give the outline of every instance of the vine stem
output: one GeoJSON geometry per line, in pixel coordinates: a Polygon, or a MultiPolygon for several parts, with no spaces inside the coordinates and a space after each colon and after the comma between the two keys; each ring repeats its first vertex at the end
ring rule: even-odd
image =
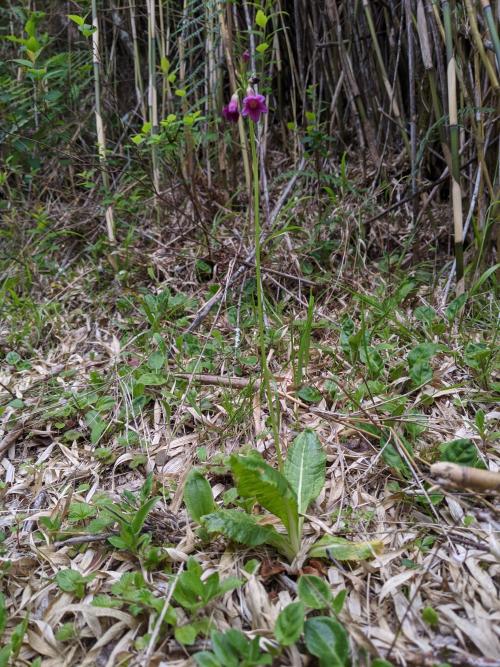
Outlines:
{"type": "Polygon", "coordinates": [[[252,164],[253,206],[256,281],[257,287],[257,304],[259,337],[262,379],[272,427],[272,431],[278,462],[279,469],[283,470],[283,460],[279,437],[279,427],[277,411],[273,401],[271,386],[271,376],[267,361],[264,318],[264,298],[262,282],[261,259],[261,242],[259,164],[257,152],[254,122],[250,118],[248,122],[252,164]]]}

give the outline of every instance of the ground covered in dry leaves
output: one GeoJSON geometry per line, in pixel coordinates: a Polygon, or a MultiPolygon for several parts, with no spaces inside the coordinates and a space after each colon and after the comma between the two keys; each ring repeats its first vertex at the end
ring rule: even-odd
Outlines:
{"type": "MultiPolygon", "coordinates": [[[[302,228],[272,241],[264,254],[270,363],[279,397],[283,449],[306,426],[316,431],[327,455],[327,482],[305,521],[305,544],[326,533],[358,541],[382,541],[383,552],[361,561],[299,558],[290,565],[270,549],[250,549],[218,539],[203,543],[186,514],[181,491],[190,468],[200,466],[211,483],[215,501],[227,507],[235,503],[232,479],[224,465],[224,454],[255,447],[274,465],[275,456],[266,424],[266,405],[259,395],[254,286],[251,261],[235,283],[229,282],[252,248],[245,246],[245,222],[223,207],[216,208],[217,225],[205,231],[213,240],[210,254],[183,220],[172,227],[143,223],[120,256],[121,272],[115,275],[100,244],[97,221],[81,221],[81,211],[49,205],[44,215],[58,224],[50,240],[29,219],[18,221],[7,244],[19,260],[4,259],[0,335],[1,584],[4,597],[4,646],[18,627],[25,631],[12,665],[189,665],[192,654],[210,646],[208,628],[238,628],[272,649],[274,624],[281,609],[297,597],[297,577],[305,571],[325,578],[334,594],[347,590],[340,618],[350,634],[352,665],[370,665],[376,655],[396,665],[500,665],[500,639],[498,507],[494,493],[440,486],[430,475],[430,464],[439,459],[443,443],[466,438],[474,443],[480,464],[499,471],[497,376],[494,366],[498,306],[485,281],[468,299],[455,301],[443,292],[450,265],[445,242],[426,247],[424,226],[420,245],[429,261],[411,265],[408,238],[391,237],[394,219],[400,227],[404,208],[360,231],[359,221],[370,216],[364,194],[322,212],[323,225],[298,199],[293,222],[302,228]],[[192,554],[207,575],[236,576],[242,584],[192,612],[172,598],[172,584],[192,554]],[[131,522],[148,473],[152,473],[152,495],[160,496],[141,529],[147,545],[125,548],[118,540],[121,523],[108,517],[113,510],[131,522]],[[294,385],[297,352],[311,289],[316,296],[309,359],[302,388],[294,385]],[[184,333],[219,287],[224,296],[191,333],[184,333]],[[198,622],[196,637],[188,637],[177,628],[198,622]],[[176,609],[176,622],[160,624],[159,617],[168,621],[171,607],[176,609]]],[[[273,658],[276,665],[315,664],[300,642],[273,658]]]]}

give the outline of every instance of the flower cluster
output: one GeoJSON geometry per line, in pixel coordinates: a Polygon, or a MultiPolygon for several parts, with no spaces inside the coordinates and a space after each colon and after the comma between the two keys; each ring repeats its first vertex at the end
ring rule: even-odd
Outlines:
{"type": "MultiPolygon", "coordinates": [[[[248,88],[242,104],[241,115],[244,117],[248,117],[255,123],[259,121],[261,115],[268,112],[268,108],[264,96],[255,92],[252,88],[248,88]]],[[[237,122],[240,114],[239,107],[239,101],[238,96],[235,92],[231,98],[230,102],[222,110],[223,117],[229,122],[237,122]]]]}

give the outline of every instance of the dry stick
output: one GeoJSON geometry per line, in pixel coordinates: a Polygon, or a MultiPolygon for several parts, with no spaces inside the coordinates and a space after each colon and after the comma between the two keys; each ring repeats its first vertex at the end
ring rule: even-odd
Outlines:
{"type": "MultiPolygon", "coordinates": [[[[100,164],[101,166],[101,176],[106,194],[109,193],[110,185],[107,167],[106,152],[106,143],[104,125],[102,117],[101,106],[100,69],[99,40],[99,25],[97,11],[97,0],[92,0],[92,23],[94,30],[92,37],[92,48],[95,98],[95,117],[97,137],[97,144],[100,164]]],[[[105,215],[108,239],[111,245],[116,245],[114,218],[112,205],[110,203],[106,209],[105,215]]],[[[116,259],[111,256],[110,260],[115,270],[117,269],[116,259]]]]}
{"type": "MultiPolygon", "coordinates": [[[[190,325],[184,331],[182,335],[193,332],[203,322],[214,305],[218,304],[225,293],[248,269],[248,263],[254,262],[255,254],[255,248],[247,256],[244,262],[236,271],[227,282],[223,289],[222,286],[216,294],[215,294],[199,309],[190,325]]],[[[269,219],[268,228],[272,227],[293,187],[300,175],[305,163],[305,159],[302,159],[295,173],[288,183],[280,197],[271,214],[269,219]]]]}
{"type": "Polygon", "coordinates": [[[463,229],[462,192],[460,182],[459,146],[456,80],[456,67],[452,31],[452,19],[449,0],[441,0],[445,32],[445,36],[447,59],[447,82],[449,117],[450,147],[452,164],[451,175],[453,216],[454,226],[454,241],[457,279],[456,290],[457,295],[463,294],[464,290],[463,229]]]}

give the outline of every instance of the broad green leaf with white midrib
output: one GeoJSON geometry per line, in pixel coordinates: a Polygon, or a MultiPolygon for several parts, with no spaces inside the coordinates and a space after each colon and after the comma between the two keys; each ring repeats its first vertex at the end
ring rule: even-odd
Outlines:
{"type": "Polygon", "coordinates": [[[310,504],[319,494],[324,484],[325,478],[326,457],[318,437],[313,430],[307,429],[297,436],[289,449],[284,468],[284,474],[291,487],[296,494],[299,514],[304,514],[310,504]]]}

